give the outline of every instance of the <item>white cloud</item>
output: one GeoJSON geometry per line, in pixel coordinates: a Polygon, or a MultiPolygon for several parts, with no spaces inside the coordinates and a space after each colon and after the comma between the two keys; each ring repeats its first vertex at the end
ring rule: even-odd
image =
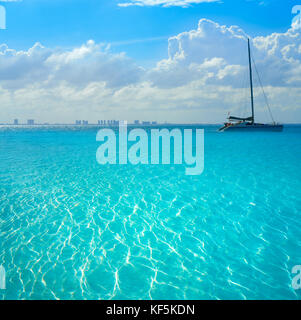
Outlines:
{"type": "MultiPolygon", "coordinates": [[[[159,85],[167,87],[171,86],[182,85],[192,80],[201,78],[208,83],[223,84],[239,85],[246,70],[248,64],[247,47],[247,40],[248,36],[243,30],[236,26],[226,27],[206,19],[201,19],[197,29],[182,33],[169,39],[169,58],[158,63],[157,67],[149,72],[150,78],[159,85]]],[[[301,65],[300,47],[301,39],[301,34],[296,30],[291,29],[284,33],[274,33],[266,37],[256,37],[251,39],[252,53],[256,62],[257,68],[261,71],[263,83],[268,85],[285,86],[299,85],[301,84],[296,75],[296,71],[301,65]]]]}
{"type": "MultiPolygon", "coordinates": [[[[75,119],[86,119],[93,121],[100,119],[126,119],[130,121],[136,118],[141,119],[193,122],[222,122],[228,111],[242,112],[242,106],[249,106],[248,92],[243,88],[244,80],[248,81],[247,45],[245,32],[236,26],[226,27],[202,18],[196,30],[191,30],[170,38],[168,42],[168,59],[159,61],[155,67],[146,70],[139,66],[124,53],[113,54],[108,46],[97,44],[91,40],[81,46],[70,50],[44,48],[39,42],[27,51],[17,51],[10,49],[5,45],[0,46],[0,108],[2,119],[8,121],[16,117],[21,119],[34,118],[44,122],[69,122],[75,119]]],[[[301,99],[301,38],[299,30],[291,29],[284,33],[276,33],[251,39],[252,51],[265,88],[277,119],[283,121],[301,121],[301,109],[299,103],[301,99]]],[[[260,121],[267,121],[263,107],[264,103],[255,78],[255,91],[256,111],[260,121]]]]}
{"type": "Polygon", "coordinates": [[[117,5],[121,7],[136,6],[161,6],[165,7],[174,6],[187,7],[193,4],[206,3],[216,2],[220,2],[220,0],[124,0],[127,2],[122,2],[117,5]]]}
{"type": "Polygon", "coordinates": [[[64,81],[74,86],[85,86],[92,82],[105,82],[107,87],[117,87],[122,86],[139,81],[143,69],[137,65],[123,53],[117,54],[111,54],[105,46],[101,44],[96,44],[91,40],[81,46],[70,51],[54,50],[44,48],[39,42],[27,51],[19,51],[11,50],[5,45],[0,45],[0,80],[4,88],[13,88],[17,89],[33,83],[38,83],[46,87],[56,85],[59,81],[64,81]]]}

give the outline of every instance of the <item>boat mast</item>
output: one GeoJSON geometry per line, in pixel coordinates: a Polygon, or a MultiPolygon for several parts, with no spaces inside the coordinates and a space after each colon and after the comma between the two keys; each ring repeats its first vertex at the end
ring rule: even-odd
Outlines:
{"type": "Polygon", "coordinates": [[[254,103],[253,86],[253,82],[252,71],[251,56],[250,45],[250,41],[248,37],[248,47],[249,63],[250,80],[251,99],[252,116],[252,124],[254,124],[254,103]]]}

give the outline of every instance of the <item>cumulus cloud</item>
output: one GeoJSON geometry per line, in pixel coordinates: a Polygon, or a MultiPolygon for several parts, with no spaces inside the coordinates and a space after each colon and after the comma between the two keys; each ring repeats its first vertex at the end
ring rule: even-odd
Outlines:
{"type": "MultiPolygon", "coordinates": [[[[236,26],[226,27],[206,19],[200,19],[197,29],[182,33],[169,39],[168,46],[169,58],[158,63],[156,68],[150,71],[149,75],[152,80],[159,85],[167,87],[171,86],[182,85],[196,79],[201,78],[207,83],[216,84],[230,84],[233,86],[242,85],[242,78],[244,73],[246,73],[248,64],[247,47],[247,38],[249,37],[243,30],[236,26]]],[[[300,85],[300,80],[297,75],[301,62],[300,55],[301,35],[298,30],[290,29],[285,33],[274,33],[265,37],[256,37],[251,40],[252,50],[252,54],[256,62],[257,67],[263,75],[262,80],[265,85],[285,86],[300,85]]]]}
{"type": "Polygon", "coordinates": [[[62,80],[74,86],[85,86],[92,82],[103,82],[109,87],[118,87],[130,84],[139,81],[143,69],[137,65],[123,53],[117,54],[111,54],[103,44],[96,44],[91,40],[77,48],[69,51],[53,50],[43,47],[39,42],[27,51],[17,51],[10,49],[5,45],[0,45],[0,80],[4,88],[13,88],[17,89],[33,83],[38,83],[46,87],[57,84],[62,80]]]}
{"type": "Polygon", "coordinates": [[[220,2],[220,0],[127,0],[129,1],[122,2],[117,5],[121,7],[138,6],[160,6],[167,7],[172,6],[187,7],[193,4],[205,3],[220,2]]]}
{"type": "MultiPolygon", "coordinates": [[[[242,106],[250,107],[248,93],[242,89],[248,80],[247,34],[237,26],[223,26],[209,20],[203,19],[199,21],[197,29],[184,32],[168,39],[168,58],[157,62],[155,67],[146,69],[142,68],[124,53],[116,54],[111,52],[109,47],[103,44],[97,44],[91,40],[79,47],[68,50],[46,48],[39,42],[27,51],[17,51],[9,48],[5,45],[0,45],[0,80],[1,114],[7,121],[16,117],[35,118],[42,121],[67,122],[79,118],[88,120],[117,118],[130,120],[141,119],[193,122],[222,122],[228,111],[241,112],[242,106]]],[[[252,52],[276,117],[284,121],[301,121],[301,110],[299,103],[301,96],[301,41],[300,30],[290,29],[283,33],[276,33],[251,39],[252,52]]],[[[265,121],[264,101],[256,82],[256,74],[254,71],[256,111],[260,120],[265,121]]]]}

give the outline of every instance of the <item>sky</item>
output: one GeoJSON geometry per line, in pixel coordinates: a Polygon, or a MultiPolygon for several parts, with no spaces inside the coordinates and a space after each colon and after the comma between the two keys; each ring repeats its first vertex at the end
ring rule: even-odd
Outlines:
{"type": "MultiPolygon", "coordinates": [[[[78,119],[85,119],[94,122],[98,119],[116,119],[132,121],[136,119],[173,122],[188,122],[219,123],[224,121],[228,113],[248,116],[249,104],[246,37],[250,37],[253,57],[276,120],[282,122],[301,122],[301,29],[298,23],[292,24],[292,20],[296,15],[291,10],[299,1],[281,0],[66,0],[25,0],[19,1],[7,0],[0,3],[6,9],[6,29],[0,29],[0,122],[12,122],[15,117],[22,122],[32,118],[39,122],[71,123],[78,119]]],[[[270,120],[256,72],[254,76],[256,119],[265,123],[270,120]]]]}

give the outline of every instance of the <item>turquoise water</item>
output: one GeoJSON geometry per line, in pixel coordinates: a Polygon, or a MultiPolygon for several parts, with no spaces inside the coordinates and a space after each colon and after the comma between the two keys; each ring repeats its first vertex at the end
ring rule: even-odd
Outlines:
{"type": "Polygon", "coordinates": [[[97,129],[82,130],[70,129],[1,129],[0,135],[0,262],[6,269],[6,290],[0,290],[0,299],[301,299],[301,290],[293,291],[291,268],[301,262],[301,126],[288,126],[283,133],[218,133],[213,125],[205,129],[205,170],[201,176],[185,176],[184,166],[111,166],[101,166],[96,162],[95,155],[99,143],[95,140],[97,129]]]}

